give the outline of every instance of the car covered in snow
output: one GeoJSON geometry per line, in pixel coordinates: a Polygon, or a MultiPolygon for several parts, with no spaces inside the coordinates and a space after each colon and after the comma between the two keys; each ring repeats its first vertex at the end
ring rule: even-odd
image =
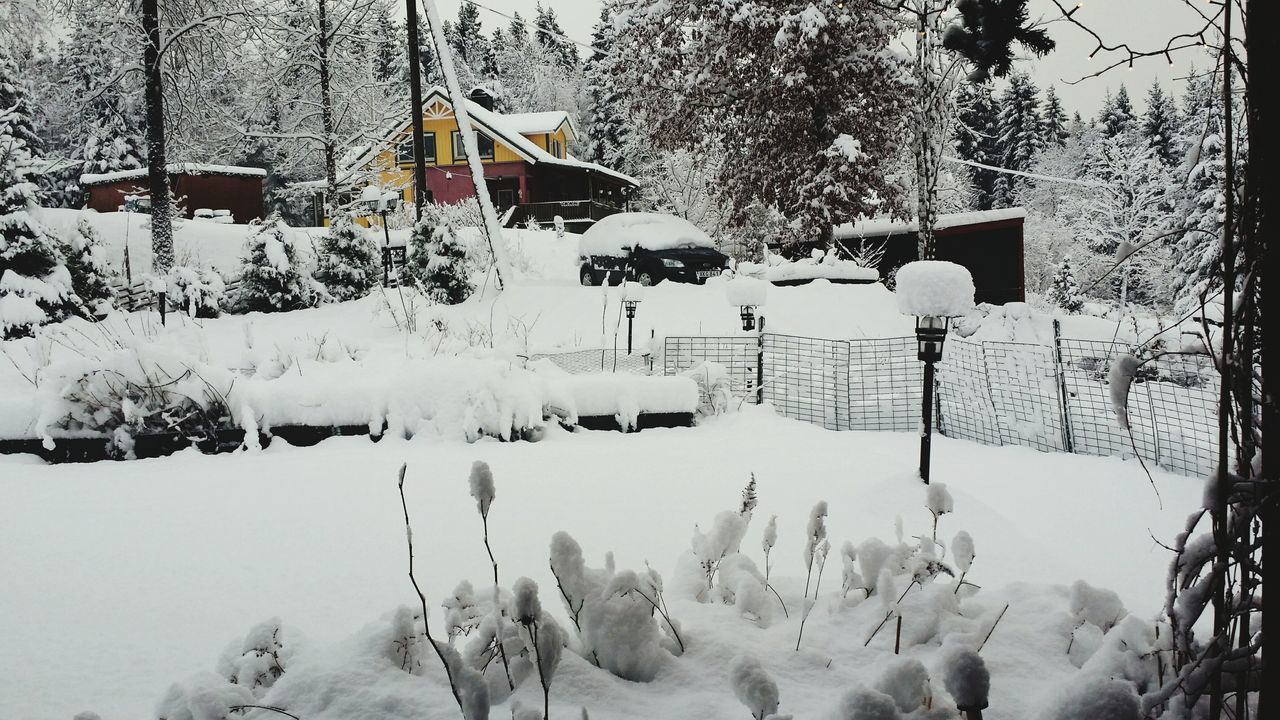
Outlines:
{"type": "Polygon", "coordinates": [[[720,275],[728,266],[729,257],[715,249],[715,243],[707,234],[688,221],[678,217],[655,213],[630,212],[612,215],[593,224],[581,237],[579,243],[579,274],[582,285],[617,284],[626,279],[645,285],[653,285],[664,280],[702,284],[706,279],[720,275]]]}

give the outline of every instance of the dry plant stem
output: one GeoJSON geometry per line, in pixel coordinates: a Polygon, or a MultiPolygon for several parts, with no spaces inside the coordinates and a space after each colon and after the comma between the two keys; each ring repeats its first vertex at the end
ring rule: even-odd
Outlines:
{"type": "MultiPolygon", "coordinates": [[[[811,605],[803,612],[797,639],[796,651],[799,651],[805,625],[807,618],[812,612],[813,606],[811,605]]],[[[819,571],[817,581],[814,590],[815,594],[813,600],[815,604],[818,596],[825,563],[825,557],[819,564],[819,571]]]]}
{"type": "Polygon", "coordinates": [[[482,522],[484,534],[484,545],[492,564],[494,583],[494,594],[495,612],[498,622],[495,642],[503,665],[510,691],[514,691],[514,684],[511,678],[509,665],[502,639],[502,627],[503,613],[499,601],[499,584],[498,565],[491,549],[487,524],[487,512],[482,514],[482,522]]]}
{"type": "Polygon", "coordinates": [[[895,647],[894,654],[896,655],[900,654],[901,633],[903,617],[899,614],[896,620],[896,626],[895,647]]]}
{"type": "Polygon", "coordinates": [[[993,633],[996,627],[1004,616],[1010,606],[1007,603],[998,616],[982,642],[975,651],[980,653],[983,648],[993,633]]]}
{"type": "Polygon", "coordinates": [[[279,707],[253,704],[244,704],[227,707],[229,712],[242,712],[247,710],[256,709],[264,710],[280,714],[296,720],[302,720],[299,716],[290,713],[279,707]]]}
{"type": "MultiPolygon", "coordinates": [[[[682,653],[684,652],[685,647],[679,635],[666,610],[640,590],[633,590],[650,603],[654,609],[661,614],[671,631],[682,653]]],[[[666,605],[664,600],[663,605],[666,605]]]]}
{"type": "Polygon", "coordinates": [[[407,466],[406,462],[399,470],[398,486],[406,525],[406,536],[408,551],[408,571],[409,577],[420,600],[424,625],[424,635],[435,652],[443,667],[453,696],[465,719],[465,712],[457,686],[453,678],[452,671],[445,657],[433,638],[429,627],[427,601],[416,579],[414,572],[412,531],[404,491],[404,483],[407,466]]]}
{"type": "Polygon", "coordinates": [[[538,639],[538,626],[536,622],[530,622],[530,632],[534,647],[535,657],[538,669],[540,682],[543,690],[544,698],[544,705],[543,720],[549,720],[549,684],[547,676],[545,672],[540,652],[540,647],[538,639]]]}
{"type": "Polygon", "coordinates": [[[770,572],[770,554],[767,550],[765,553],[766,561],[765,586],[766,589],[772,591],[775,596],[779,601],[784,613],[784,618],[790,618],[785,603],[776,590],[769,582],[770,572]]]}
{"type": "MultiPolygon", "coordinates": [[[[864,643],[864,647],[868,646],[869,644],[893,615],[893,611],[890,611],[875,629],[873,632],[864,643]]],[[[908,586],[901,594],[895,604],[900,603],[916,583],[914,580],[908,586]]]]}

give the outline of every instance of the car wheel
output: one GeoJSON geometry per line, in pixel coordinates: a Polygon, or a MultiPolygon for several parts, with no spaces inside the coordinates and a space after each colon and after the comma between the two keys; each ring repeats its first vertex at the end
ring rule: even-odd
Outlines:
{"type": "Polygon", "coordinates": [[[582,286],[593,286],[596,284],[593,273],[589,267],[582,267],[580,275],[580,281],[582,286]]]}
{"type": "Polygon", "coordinates": [[[641,286],[650,287],[654,285],[656,281],[652,274],[649,272],[645,271],[639,273],[636,280],[641,286]]]}

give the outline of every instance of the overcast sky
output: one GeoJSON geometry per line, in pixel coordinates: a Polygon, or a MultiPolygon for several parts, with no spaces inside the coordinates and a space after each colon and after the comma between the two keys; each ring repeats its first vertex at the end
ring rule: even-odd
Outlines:
{"type": "MultiPolygon", "coordinates": [[[[1047,27],[1059,48],[1045,58],[1021,63],[1042,88],[1051,83],[1055,84],[1068,112],[1080,111],[1086,118],[1096,112],[1108,87],[1115,88],[1124,82],[1139,109],[1143,108],[1146,90],[1154,78],[1181,93],[1184,77],[1192,64],[1202,69],[1210,65],[1212,61],[1200,51],[1186,50],[1174,56],[1174,65],[1159,57],[1141,60],[1132,70],[1116,69],[1099,78],[1090,79],[1076,85],[1066,85],[1106,64],[1102,52],[1091,61],[1087,56],[1095,45],[1091,37],[1067,22],[1054,22],[1047,27]]],[[[1199,28],[1198,16],[1180,0],[1087,0],[1075,16],[1093,28],[1109,43],[1127,42],[1139,49],[1156,49],[1164,46],[1170,36],[1199,28]]],[[[592,29],[600,14],[600,0],[543,0],[543,4],[555,9],[566,34],[583,43],[589,43],[592,29]]],[[[508,15],[517,10],[528,20],[535,15],[535,0],[480,0],[481,4],[508,15]]],[[[1031,0],[1032,15],[1048,21],[1061,15],[1050,0],[1031,0]]],[[[441,13],[446,18],[455,17],[462,0],[436,0],[441,13]]],[[[509,21],[481,8],[482,25],[489,31],[509,21]]],[[[1071,7],[1070,0],[1061,0],[1064,6],[1071,7]]]]}

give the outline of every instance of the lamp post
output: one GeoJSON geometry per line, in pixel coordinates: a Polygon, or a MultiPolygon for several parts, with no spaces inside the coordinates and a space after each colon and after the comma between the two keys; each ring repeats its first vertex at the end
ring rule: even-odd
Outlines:
{"type": "Polygon", "coordinates": [[[935,380],[935,363],[941,360],[943,346],[949,323],[948,317],[931,315],[917,317],[916,332],[918,347],[918,359],[924,362],[922,417],[923,426],[921,438],[919,473],[924,483],[929,485],[931,450],[931,438],[933,414],[933,400],[935,380]]]}
{"type": "Polygon", "coordinates": [[[633,342],[633,322],[638,304],[643,300],[644,292],[644,288],[640,283],[634,282],[627,282],[624,287],[623,304],[628,321],[627,352],[628,356],[632,354],[633,342]]]}
{"type": "Polygon", "coordinates": [[[729,280],[725,285],[727,298],[730,305],[738,307],[743,330],[749,332],[755,329],[757,337],[756,397],[759,404],[763,404],[765,321],[764,315],[757,316],[757,310],[765,305],[770,283],[760,279],[746,276],[738,276],[729,280]]]}
{"type": "Polygon", "coordinates": [[[367,185],[361,192],[360,201],[370,213],[377,213],[381,216],[382,226],[384,230],[383,262],[384,270],[384,286],[389,281],[390,258],[390,246],[389,229],[387,217],[388,212],[397,209],[400,199],[398,194],[394,192],[386,192],[373,185],[367,185]]]}

